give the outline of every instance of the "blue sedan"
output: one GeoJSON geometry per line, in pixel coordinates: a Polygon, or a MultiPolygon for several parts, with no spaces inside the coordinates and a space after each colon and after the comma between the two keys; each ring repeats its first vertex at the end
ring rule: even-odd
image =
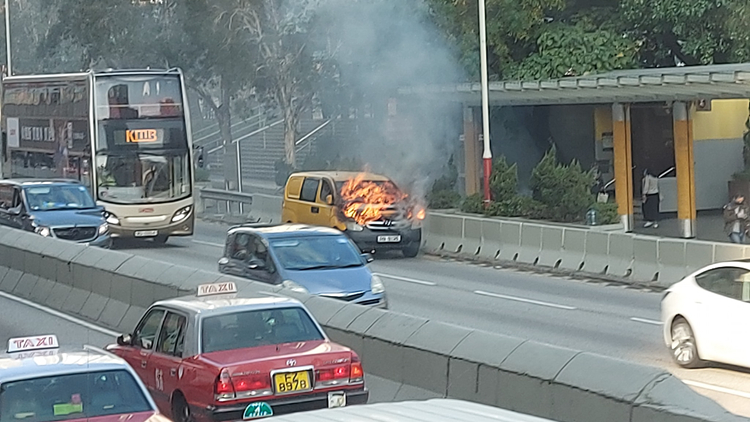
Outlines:
{"type": "Polygon", "coordinates": [[[372,274],[367,265],[373,258],[368,254],[361,254],[355,244],[344,233],[331,228],[294,224],[268,226],[246,225],[232,227],[228,232],[224,255],[219,261],[220,272],[284,287],[295,291],[324,296],[359,304],[387,308],[385,288],[380,278],[372,274]]]}

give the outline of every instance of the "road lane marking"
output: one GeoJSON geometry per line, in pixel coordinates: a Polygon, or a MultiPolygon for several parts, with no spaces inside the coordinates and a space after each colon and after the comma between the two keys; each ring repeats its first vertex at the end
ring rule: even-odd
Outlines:
{"type": "Polygon", "coordinates": [[[723,393],[745,398],[750,399],[750,393],[718,386],[695,381],[687,380],[682,380],[685,384],[699,388],[723,393]]]}
{"type": "Polygon", "coordinates": [[[119,333],[79,319],[53,309],[4,292],[0,292],[0,297],[2,297],[33,308],[51,315],[82,326],[91,330],[96,331],[109,336],[116,337],[120,335],[119,333]]]}
{"type": "Polygon", "coordinates": [[[549,307],[560,309],[569,310],[575,310],[578,308],[575,307],[564,305],[546,302],[523,298],[482,291],[477,289],[474,293],[479,295],[497,298],[515,301],[549,307]]]}
{"type": "Polygon", "coordinates": [[[647,324],[656,325],[662,325],[662,322],[660,321],[653,320],[636,317],[632,317],[629,319],[635,322],[639,322],[647,324]]]}
{"type": "Polygon", "coordinates": [[[224,249],[224,245],[216,243],[204,241],[199,240],[191,239],[192,242],[198,244],[210,246],[224,249]]]}
{"type": "Polygon", "coordinates": [[[372,273],[375,275],[395,280],[405,281],[406,282],[422,285],[432,286],[436,286],[437,284],[433,282],[426,281],[410,278],[381,273],[372,273]]]}

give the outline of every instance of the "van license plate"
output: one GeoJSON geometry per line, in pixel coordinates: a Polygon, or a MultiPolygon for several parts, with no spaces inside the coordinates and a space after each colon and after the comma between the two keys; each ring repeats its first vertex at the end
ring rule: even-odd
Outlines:
{"type": "Polygon", "coordinates": [[[144,231],[137,231],[134,233],[135,237],[150,237],[157,236],[158,232],[157,230],[148,230],[144,231]]]}
{"type": "Polygon", "coordinates": [[[377,238],[377,242],[380,243],[397,243],[401,241],[401,236],[399,235],[385,235],[383,236],[378,236],[377,238]]]}

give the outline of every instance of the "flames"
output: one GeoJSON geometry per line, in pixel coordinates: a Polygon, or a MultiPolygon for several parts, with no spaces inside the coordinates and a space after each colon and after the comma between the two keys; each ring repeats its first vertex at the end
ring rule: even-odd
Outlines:
{"type": "Polygon", "coordinates": [[[358,174],[355,178],[348,180],[343,186],[340,193],[343,204],[342,211],[345,216],[352,219],[357,223],[361,225],[378,220],[383,217],[385,211],[406,201],[408,196],[399,189],[391,181],[380,181],[376,182],[364,180],[365,174],[358,174]]]}

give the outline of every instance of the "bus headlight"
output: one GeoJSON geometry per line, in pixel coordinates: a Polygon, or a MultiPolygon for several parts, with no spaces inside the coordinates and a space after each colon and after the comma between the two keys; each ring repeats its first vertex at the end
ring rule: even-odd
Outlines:
{"type": "Polygon", "coordinates": [[[371,290],[373,294],[381,294],[385,291],[385,287],[382,281],[377,275],[373,275],[371,281],[371,290]]]}
{"type": "Polygon", "coordinates": [[[42,226],[38,226],[40,227],[36,227],[35,232],[45,237],[49,237],[51,236],[51,232],[50,228],[42,226]]]}
{"type": "Polygon", "coordinates": [[[187,206],[178,210],[173,216],[171,221],[174,223],[181,221],[188,217],[192,209],[192,206],[187,206]]]}
{"type": "Polygon", "coordinates": [[[106,222],[99,226],[99,227],[98,231],[99,235],[103,235],[107,233],[108,231],[108,222],[107,224],[106,222]]]}
{"type": "Polygon", "coordinates": [[[106,221],[108,224],[115,225],[120,225],[120,221],[118,217],[111,213],[107,212],[106,215],[106,221]]]}

